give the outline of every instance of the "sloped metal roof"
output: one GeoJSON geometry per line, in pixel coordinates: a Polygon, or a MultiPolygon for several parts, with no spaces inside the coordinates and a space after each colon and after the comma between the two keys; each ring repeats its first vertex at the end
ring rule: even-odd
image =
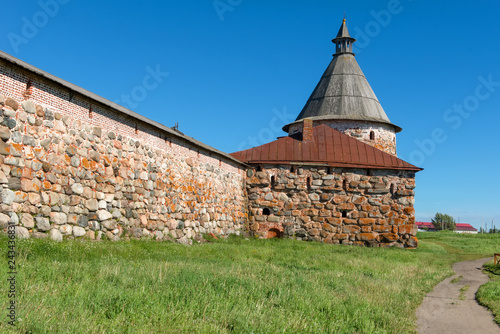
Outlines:
{"type": "MultiPolygon", "coordinates": [[[[476,231],[478,230],[471,225],[466,223],[465,223],[456,223],[456,231],[476,231]]],[[[420,228],[436,229],[433,223],[431,222],[416,222],[415,224],[420,228]]]]}
{"type": "Polygon", "coordinates": [[[456,223],[456,230],[459,231],[476,231],[478,230],[471,225],[466,223],[456,223]]]}
{"type": "Polygon", "coordinates": [[[404,170],[420,171],[422,169],[406,162],[390,154],[384,152],[353,138],[325,125],[313,126],[313,134],[314,140],[305,142],[295,136],[283,137],[269,143],[249,149],[229,154],[244,163],[259,164],[257,163],[274,164],[308,163],[321,164],[338,167],[404,170]]]}
{"type": "MultiPolygon", "coordinates": [[[[311,118],[314,120],[324,120],[328,119],[337,120],[358,120],[378,122],[388,124],[394,127],[396,132],[401,131],[401,128],[391,123],[358,64],[353,53],[349,52],[336,53],[304,107],[298,116],[296,121],[306,118],[311,118]]],[[[344,21],[334,42],[344,39],[354,40],[349,35],[344,21]]],[[[286,133],[291,123],[282,127],[286,133]]]]}

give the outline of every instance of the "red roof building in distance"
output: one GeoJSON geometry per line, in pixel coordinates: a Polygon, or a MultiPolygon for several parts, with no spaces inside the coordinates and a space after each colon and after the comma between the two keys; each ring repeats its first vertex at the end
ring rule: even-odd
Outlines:
{"type": "Polygon", "coordinates": [[[465,223],[457,223],[455,232],[458,233],[464,233],[477,234],[478,232],[478,230],[469,224],[465,223]]]}
{"type": "Polygon", "coordinates": [[[416,222],[415,225],[416,223],[419,232],[434,231],[435,231],[435,227],[433,223],[429,222],[416,222]]]}
{"type": "MultiPolygon", "coordinates": [[[[458,233],[462,233],[477,234],[478,230],[469,224],[465,223],[456,223],[456,228],[454,232],[458,233]]],[[[429,222],[417,222],[415,223],[417,226],[419,231],[423,232],[428,231],[435,231],[435,227],[433,223],[429,222]]]]}

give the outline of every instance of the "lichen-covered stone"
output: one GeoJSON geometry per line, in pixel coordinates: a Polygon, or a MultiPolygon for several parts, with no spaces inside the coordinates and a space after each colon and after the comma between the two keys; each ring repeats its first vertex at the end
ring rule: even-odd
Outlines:
{"type": "Polygon", "coordinates": [[[113,217],[111,213],[105,210],[101,210],[103,209],[97,211],[98,219],[100,222],[101,220],[101,224],[105,224],[102,222],[112,218],[113,217]]]}
{"type": "Polygon", "coordinates": [[[73,229],[73,235],[76,237],[82,237],[87,234],[84,228],[78,226],[74,226],[73,229]]]}
{"type": "Polygon", "coordinates": [[[393,189],[406,189],[406,185],[414,185],[414,172],[396,172],[380,171],[380,176],[366,176],[366,171],[344,169],[337,172],[321,167],[303,167],[296,171],[284,166],[268,166],[250,177],[250,181],[246,183],[249,203],[249,228],[251,233],[260,237],[280,236],[336,243],[376,246],[413,247],[414,242],[407,241],[416,233],[414,222],[413,191],[399,191],[393,189]],[[270,182],[272,175],[277,182],[270,182]]]}
{"type": "Polygon", "coordinates": [[[71,188],[72,192],[78,195],[81,195],[83,192],[83,186],[79,183],[75,183],[71,185],[71,188]]]}
{"type": "Polygon", "coordinates": [[[34,223],[34,217],[27,213],[23,213],[21,217],[21,225],[28,229],[30,229],[34,228],[35,224],[34,223]]]}
{"type": "Polygon", "coordinates": [[[103,220],[105,221],[101,221],[101,225],[108,230],[112,230],[116,229],[117,225],[117,222],[113,220],[103,220]]]}
{"type": "Polygon", "coordinates": [[[65,213],[59,212],[51,212],[50,215],[50,221],[58,225],[62,225],[67,223],[67,216],[65,213]]]}
{"type": "Polygon", "coordinates": [[[36,225],[36,229],[37,227],[38,231],[49,231],[51,228],[50,224],[48,219],[43,217],[35,217],[36,225]]]}
{"type": "Polygon", "coordinates": [[[44,111],[42,106],[40,105],[36,105],[36,115],[39,117],[44,117],[44,111]]]}
{"type": "Polygon", "coordinates": [[[78,215],[77,222],[78,226],[84,228],[88,226],[88,217],[84,215],[80,215],[79,217],[78,215]]]}
{"type": "Polygon", "coordinates": [[[61,232],[57,229],[51,229],[49,235],[50,239],[57,242],[61,242],[63,239],[61,232]]]}
{"type": "Polygon", "coordinates": [[[6,156],[10,154],[10,145],[5,143],[2,141],[0,141],[0,154],[6,156]]]}
{"type": "MultiPolygon", "coordinates": [[[[1,204],[9,211],[13,205],[20,211],[20,226],[27,229],[33,237],[51,236],[55,240],[63,240],[60,229],[71,238],[83,232],[79,229],[110,233],[109,238],[114,240],[133,235],[133,228],[140,228],[140,237],[153,237],[163,241],[164,229],[172,219],[176,222],[173,228],[177,239],[190,244],[190,238],[199,238],[201,233],[213,233],[219,235],[237,233],[243,229],[247,213],[244,184],[245,170],[241,167],[212,156],[188,143],[156,141],[156,134],[142,133],[139,137],[132,133],[121,133],[126,127],[109,128],[105,122],[96,127],[87,123],[88,119],[78,119],[79,114],[68,112],[63,104],[56,107],[41,107],[51,100],[35,100],[22,103],[22,109],[14,112],[15,108],[5,107],[6,113],[0,123],[0,182],[5,187],[0,193],[1,204]]],[[[97,239],[105,235],[99,232],[97,239]]]]}
{"type": "Polygon", "coordinates": [[[88,210],[91,211],[97,211],[99,207],[97,199],[89,199],[85,201],[85,205],[88,210]]]}
{"type": "Polygon", "coordinates": [[[73,227],[70,225],[66,224],[59,227],[59,229],[62,235],[71,235],[73,230],[73,227]]]}
{"type": "Polygon", "coordinates": [[[26,100],[21,103],[22,107],[26,113],[33,114],[37,113],[36,112],[36,107],[33,101],[31,100],[26,100]]]}
{"type": "Polygon", "coordinates": [[[44,108],[44,118],[47,120],[54,120],[54,113],[51,109],[47,108],[44,108]]]}
{"type": "Polygon", "coordinates": [[[3,204],[9,205],[13,203],[15,196],[14,191],[13,191],[9,189],[5,189],[0,192],[0,199],[3,204]]]}
{"type": "Polygon", "coordinates": [[[11,118],[4,118],[3,121],[0,122],[1,125],[5,126],[11,130],[15,128],[17,124],[16,120],[11,118]]]}
{"type": "Polygon", "coordinates": [[[5,126],[0,125],[0,139],[4,141],[5,141],[9,140],[11,136],[11,132],[9,128],[5,126]]]}
{"type": "Polygon", "coordinates": [[[9,97],[8,96],[5,100],[4,104],[12,109],[12,110],[17,111],[17,110],[19,107],[19,103],[15,100],[9,97]]]}
{"type": "Polygon", "coordinates": [[[28,229],[24,227],[19,226],[15,226],[15,234],[17,238],[22,239],[29,239],[30,237],[30,235],[28,229]]]}
{"type": "Polygon", "coordinates": [[[7,215],[3,213],[0,213],[0,229],[2,230],[6,228],[10,222],[10,216],[7,215]]]}

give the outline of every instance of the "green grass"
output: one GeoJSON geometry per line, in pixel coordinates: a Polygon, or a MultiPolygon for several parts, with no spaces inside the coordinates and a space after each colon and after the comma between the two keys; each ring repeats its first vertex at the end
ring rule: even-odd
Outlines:
{"type": "Polygon", "coordinates": [[[459,298],[460,300],[464,300],[466,299],[466,295],[465,295],[468,290],[469,290],[470,286],[471,285],[466,285],[461,288],[460,289],[460,293],[459,298]]]}
{"type": "MultiPolygon", "coordinates": [[[[149,241],[112,242],[87,242],[67,241],[56,243],[44,240],[18,241],[17,316],[16,332],[23,333],[247,333],[415,333],[415,311],[425,295],[440,281],[452,274],[451,264],[459,260],[491,255],[500,244],[500,237],[464,236],[440,232],[419,234],[420,246],[415,250],[364,248],[288,240],[249,240],[235,238],[187,247],[182,245],[149,241]]],[[[5,250],[0,265],[1,278],[7,275],[7,238],[1,237],[0,250],[5,250]]],[[[7,283],[0,283],[0,309],[7,308],[7,283]]],[[[0,314],[0,330],[4,332],[11,329],[4,314],[0,314]]]]}
{"type": "Polygon", "coordinates": [[[500,264],[495,266],[492,260],[485,265],[486,272],[490,277],[490,281],[479,288],[476,297],[481,305],[483,305],[487,307],[491,310],[495,317],[495,322],[500,325],[500,264]]]}
{"type": "Polygon", "coordinates": [[[454,284],[460,282],[463,278],[463,277],[461,274],[460,276],[455,278],[450,281],[450,283],[454,284]]]}
{"type": "Polygon", "coordinates": [[[484,257],[493,257],[493,254],[500,251],[500,234],[478,234],[474,235],[470,234],[462,234],[446,231],[439,232],[427,232],[418,234],[419,241],[424,242],[429,242],[441,246],[448,252],[450,256],[456,256],[458,260],[464,261],[467,260],[473,260],[484,257]]]}

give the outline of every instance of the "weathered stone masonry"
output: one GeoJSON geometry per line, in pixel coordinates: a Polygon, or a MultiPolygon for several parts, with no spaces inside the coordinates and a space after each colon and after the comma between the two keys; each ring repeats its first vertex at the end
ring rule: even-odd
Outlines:
{"type": "Polygon", "coordinates": [[[310,240],[334,243],[375,246],[416,247],[418,243],[415,237],[416,229],[414,222],[414,192],[415,184],[413,171],[372,170],[368,176],[367,170],[329,167],[283,165],[279,166],[263,165],[261,171],[248,170],[247,189],[249,196],[250,218],[250,231],[261,237],[275,236],[292,237],[303,240],[310,240]]]}
{"type": "Polygon", "coordinates": [[[423,170],[396,157],[396,133],[403,130],[390,121],[356,61],[352,46],[356,40],[350,36],[344,19],[336,36],[332,41],[337,49],[332,59],[295,121],[282,127],[289,136],[249,149],[231,154],[254,168],[247,172],[247,189],[249,201],[249,228],[252,233],[261,237],[279,236],[341,244],[392,247],[417,247],[414,207],[415,172],[423,170]]]}
{"type": "Polygon", "coordinates": [[[0,51],[0,230],[14,222],[17,236],[60,240],[64,238],[121,239],[150,237],[160,240],[174,240],[188,244],[200,239],[202,233],[213,233],[217,235],[239,234],[243,230],[261,238],[286,237],[337,244],[412,248],[417,246],[414,206],[415,173],[423,170],[396,157],[396,133],[402,129],[391,123],[359,67],[352,52],[354,39],[350,37],[344,20],[335,40],[336,54],[295,122],[282,127],[289,135],[266,144],[229,155],[51,75],[0,51]]]}
{"type": "Polygon", "coordinates": [[[247,206],[244,186],[245,166],[235,159],[182,134],[154,122],[6,55],[2,54],[0,61],[0,184],[3,189],[0,194],[0,223],[3,230],[8,221],[15,221],[18,235],[25,237],[50,237],[59,241],[64,235],[71,237],[108,238],[116,241],[121,238],[150,236],[157,239],[172,238],[187,243],[205,233],[224,235],[241,232],[247,216],[247,206]]]}

